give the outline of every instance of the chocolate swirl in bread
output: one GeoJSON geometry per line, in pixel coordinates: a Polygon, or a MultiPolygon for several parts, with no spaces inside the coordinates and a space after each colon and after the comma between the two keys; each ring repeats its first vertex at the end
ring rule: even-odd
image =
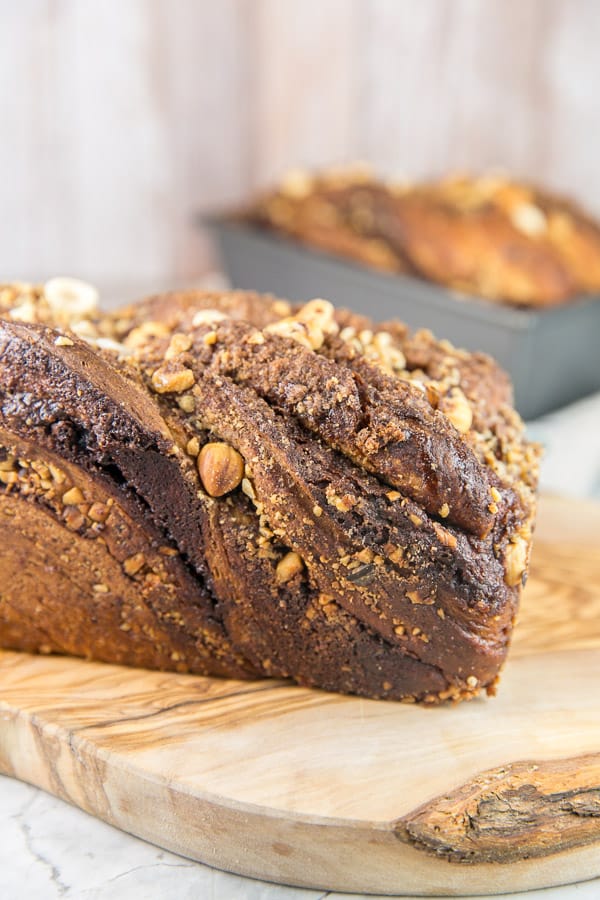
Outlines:
{"type": "Polygon", "coordinates": [[[380,330],[367,320],[315,300],[301,308],[255,294],[194,292],[159,296],[103,317],[88,315],[85,322],[56,322],[39,292],[31,301],[36,312],[26,324],[10,311],[23,305],[13,297],[0,320],[0,526],[3,530],[0,644],[7,647],[76,654],[113,662],[236,677],[287,676],[302,684],[368,696],[434,703],[492,691],[507,650],[527,563],[535,505],[538,449],[524,441],[521,422],[511,408],[509,384],[489,358],[460,352],[425,333],[410,335],[397,323],[380,330]]]}
{"type": "Polygon", "coordinates": [[[315,173],[293,171],[272,191],[259,199],[242,218],[321,250],[385,271],[403,272],[445,285],[464,293],[517,305],[544,307],[560,304],[579,295],[600,292],[600,226],[575,203],[535,187],[498,174],[479,177],[456,176],[412,185],[387,183],[361,167],[348,167],[315,173]]]}

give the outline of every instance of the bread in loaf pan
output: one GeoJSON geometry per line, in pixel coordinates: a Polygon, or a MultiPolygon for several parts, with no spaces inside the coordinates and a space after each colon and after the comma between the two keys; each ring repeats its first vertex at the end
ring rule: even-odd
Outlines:
{"type": "Polygon", "coordinates": [[[410,184],[390,184],[358,166],[313,173],[295,171],[288,174],[275,189],[260,197],[242,219],[295,239],[315,248],[388,272],[404,272],[480,298],[525,307],[544,308],[562,304],[580,295],[600,292],[600,226],[574,202],[505,175],[451,176],[435,181],[410,184]]]}

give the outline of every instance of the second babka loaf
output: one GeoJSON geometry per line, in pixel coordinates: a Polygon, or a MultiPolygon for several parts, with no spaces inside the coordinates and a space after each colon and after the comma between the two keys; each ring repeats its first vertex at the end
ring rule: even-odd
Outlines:
{"type": "Polygon", "coordinates": [[[558,305],[578,295],[600,292],[600,227],[574,203],[533,186],[498,175],[475,177],[458,176],[418,184],[390,184],[373,176],[368,170],[348,168],[320,173],[291,172],[275,190],[262,196],[246,216],[246,220],[314,247],[385,271],[405,272],[461,292],[516,305],[543,307],[558,305]]]}

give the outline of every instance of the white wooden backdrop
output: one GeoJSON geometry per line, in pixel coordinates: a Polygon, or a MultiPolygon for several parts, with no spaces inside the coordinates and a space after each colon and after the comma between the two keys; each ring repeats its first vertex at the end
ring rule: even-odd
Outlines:
{"type": "Polygon", "coordinates": [[[0,0],[0,277],[39,277],[55,271],[93,278],[165,280],[192,277],[209,265],[208,244],[192,225],[195,212],[234,204],[293,164],[313,165],[364,157],[387,172],[421,176],[454,168],[502,166],[574,194],[600,215],[600,0],[0,0]]]}

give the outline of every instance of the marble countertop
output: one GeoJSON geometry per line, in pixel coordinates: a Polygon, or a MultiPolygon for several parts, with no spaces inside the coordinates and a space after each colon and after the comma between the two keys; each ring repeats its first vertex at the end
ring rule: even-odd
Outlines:
{"type": "MultiPolygon", "coordinates": [[[[0,776],[0,898],[7,900],[52,900],[63,897],[80,900],[144,900],[207,898],[214,900],[323,900],[342,900],[349,895],[279,886],[231,875],[174,855],[126,834],[31,786],[0,776]]],[[[546,456],[542,474],[542,488],[548,491],[571,496],[600,498],[600,394],[531,424],[531,434],[546,445],[546,456]],[[582,437],[573,441],[574,433],[582,437]]],[[[543,900],[596,900],[600,895],[600,878],[589,882],[524,894],[511,894],[510,898],[539,898],[543,900]]]]}
{"type": "MultiPolygon", "coordinates": [[[[360,896],[287,887],[251,880],[217,870],[174,855],[122,832],[32,786],[0,776],[0,897],[6,900],[55,900],[62,897],[72,900],[199,900],[342,900],[360,896]]],[[[513,900],[596,900],[600,895],[600,878],[584,883],[526,893],[505,895],[513,900]]]]}

